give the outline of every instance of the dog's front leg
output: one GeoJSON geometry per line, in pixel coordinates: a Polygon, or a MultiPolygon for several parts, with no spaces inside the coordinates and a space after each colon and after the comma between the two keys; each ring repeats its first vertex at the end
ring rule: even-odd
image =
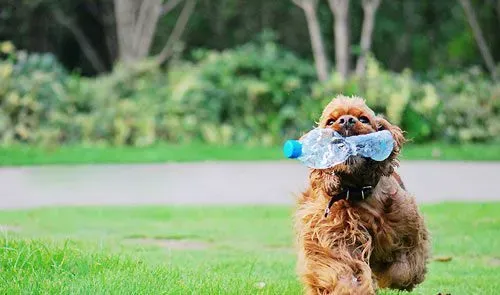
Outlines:
{"type": "Polygon", "coordinates": [[[374,282],[371,271],[368,264],[361,259],[358,259],[348,251],[340,248],[332,249],[323,246],[311,239],[312,240],[305,241],[302,248],[299,253],[298,270],[306,290],[306,294],[314,295],[339,294],[375,294],[375,289],[374,282]]]}

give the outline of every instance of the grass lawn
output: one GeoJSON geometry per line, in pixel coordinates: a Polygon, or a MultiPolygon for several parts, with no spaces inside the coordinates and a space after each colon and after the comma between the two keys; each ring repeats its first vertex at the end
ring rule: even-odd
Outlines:
{"type": "MultiPolygon", "coordinates": [[[[112,163],[140,163],[200,161],[211,160],[279,160],[284,158],[280,147],[211,146],[202,144],[180,145],[161,144],[154,146],[141,148],[137,147],[95,147],[67,146],[54,149],[46,149],[38,147],[21,146],[15,147],[0,147],[0,166],[40,165],[45,164],[89,164],[112,163]]],[[[465,160],[488,161],[500,161],[500,149],[498,145],[476,144],[450,145],[439,143],[422,145],[407,145],[403,151],[402,159],[413,160],[465,160]]]]}
{"type": "MultiPolygon", "coordinates": [[[[0,235],[0,294],[235,294],[301,294],[301,287],[294,273],[295,255],[292,249],[291,207],[114,207],[50,208],[21,211],[3,211],[0,215],[0,224],[3,229],[0,235]]],[[[500,287],[500,203],[474,204],[449,203],[422,206],[433,236],[433,255],[452,258],[448,262],[431,261],[427,280],[415,290],[414,294],[436,294],[440,292],[455,294],[498,294],[500,287]]],[[[384,291],[379,294],[399,294],[396,292],[384,291]]]]}

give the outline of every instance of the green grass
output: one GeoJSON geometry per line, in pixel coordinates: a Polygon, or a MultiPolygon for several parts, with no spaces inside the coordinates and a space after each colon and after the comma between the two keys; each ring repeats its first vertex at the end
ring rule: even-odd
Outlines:
{"type": "MultiPolygon", "coordinates": [[[[4,229],[4,234],[0,236],[0,294],[222,294],[301,294],[301,287],[295,275],[295,255],[292,249],[291,208],[284,207],[92,207],[72,208],[50,208],[22,211],[5,211],[0,214],[0,223],[4,229]],[[176,241],[184,243],[184,248],[171,247],[176,241]],[[266,287],[259,289],[255,286],[259,282],[264,282],[266,287]]],[[[432,234],[434,256],[452,256],[449,262],[431,261],[427,280],[415,290],[414,294],[436,294],[440,292],[455,294],[497,294],[500,287],[500,203],[474,204],[447,203],[422,207],[432,234]]],[[[383,291],[379,294],[399,294],[391,291],[383,291]]]]}
{"type": "MultiPolygon", "coordinates": [[[[93,164],[116,163],[137,163],[176,162],[218,160],[279,160],[284,159],[280,147],[256,147],[234,146],[213,146],[201,144],[177,145],[162,144],[149,147],[97,147],[65,146],[51,149],[27,146],[5,147],[0,148],[0,166],[42,165],[47,164],[93,164]]],[[[489,161],[500,161],[500,149],[498,145],[476,144],[450,145],[439,143],[422,145],[408,145],[404,148],[402,158],[410,160],[466,160],[489,161]]]]}

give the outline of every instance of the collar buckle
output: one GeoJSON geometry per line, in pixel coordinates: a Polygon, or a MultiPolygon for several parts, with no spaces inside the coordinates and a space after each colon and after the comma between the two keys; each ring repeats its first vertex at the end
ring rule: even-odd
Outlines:
{"type": "MultiPolygon", "coordinates": [[[[340,200],[342,199],[349,200],[350,196],[350,188],[345,189],[341,187],[341,193],[340,193],[336,195],[332,196],[324,212],[324,217],[326,218],[331,212],[330,208],[335,202],[340,200]],[[343,195],[345,192],[345,198],[342,197],[342,193],[343,195]]],[[[356,194],[360,194],[356,191],[360,190],[359,191],[361,195],[361,199],[364,200],[368,196],[364,193],[368,194],[373,190],[373,186],[365,186],[360,189],[355,189],[354,193],[356,198],[356,194]]]]}
{"type": "Polygon", "coordinates": [[[365,186],[361,188],[361,193],[363,201],[365,198],[365,189],[366,191],[370,191],[374,188],[371,186],[365,186]]]}

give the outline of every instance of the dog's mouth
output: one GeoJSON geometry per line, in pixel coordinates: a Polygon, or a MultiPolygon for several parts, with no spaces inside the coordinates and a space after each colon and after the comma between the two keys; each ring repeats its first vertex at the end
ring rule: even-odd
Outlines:
{"type": "Polygon", "coordinates": [[[352,168],[359,168],[365,164],[367,163],[368,158],[356,155],[357,156],[349,156],[345,162],[343,164],[352,168]]]}
{"type": "Polygon", "coordinates": [[[372,132],[361,132],[355,128],[341,128],[337,130],[334,130],[339,134],[344,137],[348,137],[362,135],[367,134],[372,132]]]}

